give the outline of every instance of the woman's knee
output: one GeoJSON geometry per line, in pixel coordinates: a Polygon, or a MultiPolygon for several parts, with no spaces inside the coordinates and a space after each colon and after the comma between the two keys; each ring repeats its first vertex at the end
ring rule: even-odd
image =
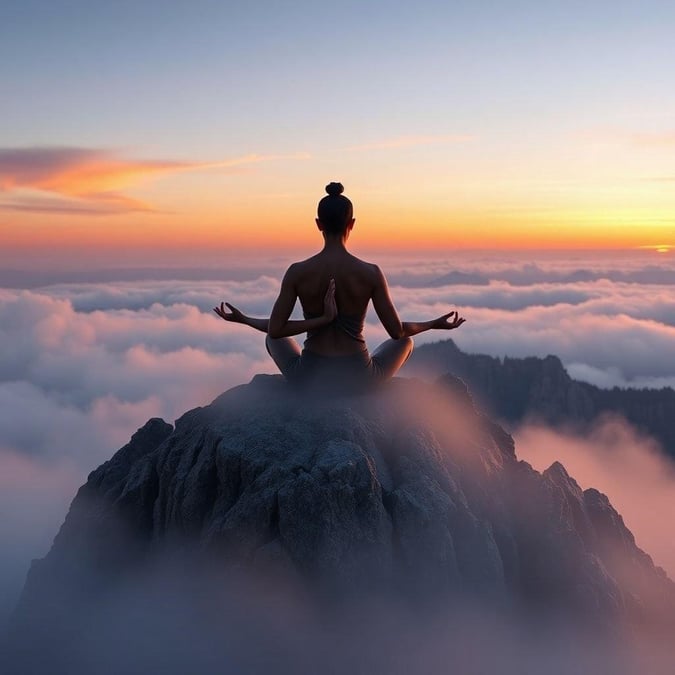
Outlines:
{"type": "Polygon", "coordinates": [[[409,358],[413,351],[414,347],[414,341],[412,337],[407,336],[402,338],[397,342],[401,341],[401,351],[406,354],[406,361],[408,357],[409,358]]]}
{"type": "Polygon", "coordinates": [[[287,362],[300,356],[301,352],[300,346],[293,338],[285,337],[275,339],[266,334],[265,345],[268,353],[282,371],[287,362]]]}
{"type": "Polygon", "coordinates": [[[400,338],[396,339],[392,339],[388,341],[393,349],[397,352],[408,356],[412,353],[414,346],[414,341],[412,337],[407,336],[400,338]]]}

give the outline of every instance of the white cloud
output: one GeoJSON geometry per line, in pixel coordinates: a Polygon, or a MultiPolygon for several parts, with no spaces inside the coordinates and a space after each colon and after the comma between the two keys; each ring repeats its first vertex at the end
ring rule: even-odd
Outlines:
{"type": "MultiPolygon", "coordinates": [[[[248,381],[257,372],[276,372],[266,352],[262,333],[224,323],[210,309],[224,299],[255,315],[268,314],[280,283],[273,275],[227,281],[138,281],[60,284],[30,291],[0,289],[0,476],[21,475],[20,490],[4,490],[1,506],[4,559],[0,556],[0,570],[12,568],[15,582],[30,558],[44,554],[75,488],[91,470],[129,439],[130,435],[150,417],[159,415],[171,422],[187,409],[207,403],[226,388],[248,381]],[[42,505],[32,512],[27,535],[22,513],[33,503],[42,505]]],[[[569,365],[572,375],[602,385],[672,385],[675,381],[675,305],[671,286],[659,281],[670,269],[631,262],[593,267],[590,261],[552,261],[528,266],[517,260],[463,262],[463,271],[474,275],[473,283],[432,284],[452,267],[448,261],[404,261],[391,258],[382,265],[392,281],[392,294],[404,320],[427,319],[458,305],[468,323],[448,334],[436,332],[418,336],[417,343],[452,337],[464,351],[516,356],[557,354],[569,365]],[[649,283],[632,283],[599,278],[619,273],[645,277],[649,283]],[[586,276],[591,269],[591,280],[559,281],[586,276]]],[[[387,337],[371,311],[366,331],[370,348],[387,337]]],[[[569,466],[570,472],[585,481],[584,470],[569,466]]]]}
{"type": "MultiPolygon", "coordinates": [[[[468,322],[450,335],[464,351],[499,356],[544,356],[555,353],[564,363],[583,364],[595,369],[591,381],[600,383],[599,371],[607,372],[606,382],[635,386],[675,377],[675,302],[669,287],[622,284],[602,281],[567,285],[558,289],[548,284],[517,288],[501,283],[488,286],[447,286],[431,289],[392,288],[392,293],[403,317],[417,320],[439,315],[451,308],[457,308],[468,322]]],[[[445,338],[445,334],[430,332],[419,337],[418,343],[445,338]]],[[[591,375],[591,371],[576,367],[577,376],[591,375]]]]}

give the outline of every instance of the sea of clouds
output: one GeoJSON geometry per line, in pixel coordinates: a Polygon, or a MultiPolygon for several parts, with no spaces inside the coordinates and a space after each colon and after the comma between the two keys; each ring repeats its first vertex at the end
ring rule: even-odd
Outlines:
{"type": "MultiPolygon", "coordinates": [[[[111,456],[150,417],[158,416],[172,422],[188,409],[208,403],[225,389],[250,380],[254,374],[275,372],[260,332],[221,321],[211,309],[225,299],[253,316],[267,316],[278,291],[282,262],[229,265],[227,270],[150,269],[80,273],[72,282],[66,273],[36,277],[25,272],[2,275],[6,288],[0,288],[0,536],[4,544],[0,553],[0,622],[14,603],[31,558],[44,556],[75,492],[89,471],[111,456]]],[[[458,308],[467,323],[453,333],[428,333],[417,337],[417,343],[452,337],[462,350],[501,356],[559,355],[573,377],[602,386],[675,387],[675,260],[651,253],[609,258],[575,256],[533,259],[456,256],[433,259],[383,257],[381,261],[402,318],[410,320],[425,319],[458,308]]],[[[622,466],[606,481],[601,461],[574,461],[574,456],[606,457],[607,433],[586,440],[569,437],[559,430],[525,429],[518,432],[525,456],[535,465],[561,459],[584,487],[594,486],[610,494],[647,551],[655,537],[637,511],[648,512],[650,489],[656,472],[666,476],[655,493],[659,510],[673,504],[674,485],[670,465],[649,442],[626,431],[632,449],[625,460],[613,454],[613,462],[622,466]],[[633,470],[633,487],[644,499],[622,499],[621,467],[648,466],[644,472],[633,470]]],[[[387,337],[371,311],[365,329],[371,349],[387,337]]],[[[657,561],[675,573],[675,553],[659,546],[657,561]]]]}

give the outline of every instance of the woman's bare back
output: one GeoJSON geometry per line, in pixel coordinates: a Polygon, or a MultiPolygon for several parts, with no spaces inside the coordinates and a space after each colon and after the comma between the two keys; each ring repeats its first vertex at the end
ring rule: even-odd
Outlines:
{"type": "MultiPolygon", "coordinates": [[[[309,259],[293,264],[288,272],[288,279],[294,287],[306,317],[321,316],[324,308],[323,301],[330,279],[335,279],[336,299],[339,315],[358,325],[362,326],[365,319],[367,308],[377,284],[379,272],[378,267],[359,259],[343,249],[339,250],[324,250],[309,259]]],[[[343,329],[338,321],[309,334],[304,346],[309,350],[324,355],[343,355],[356,353],[365,349],[365,342],[356,339],[343,329]]]]}

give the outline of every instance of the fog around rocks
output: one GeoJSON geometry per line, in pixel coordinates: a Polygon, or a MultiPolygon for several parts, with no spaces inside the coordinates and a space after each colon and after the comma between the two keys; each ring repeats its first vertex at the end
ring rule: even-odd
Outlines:
{"type": "MultiPolygon", "coordinates": [[[[258,384],[231,390],[210,408],[187,414],[174,429],[155,419],[81,491],[50,557],[34,570],[22,614],[35,629],[15,641],[8,673],[27,655],[30,663],[73,675],[159,669],[163,672],[246,673],[272,670],[283,673],[331,673],[482,672],[575,674],[581,672],[667,674],[675,662],[666,627],[628,623],[615,613],[616,587],[584,552],[594,545],[581,520],[560,508],[579,491],[558,465],[542,477],[517,462],[507,436],[466,407],[462,395],[451,405],[439,389],[403,381],[369,400],[303,401],[277,396],[283,383],[258,380],[258,384]],[[104,495],[115,495],[142,538],[131,535],[129,547],[120,545],[127,534],[115,524],[115,509],[104,495]],[[532,574],[528,603],[511,602],[520,565],[532,574]],[[452,575],[438,575],[446,566],[447,526],[452,533],[452,575]],[[308,577],[287,566],[282,551],[293,552],[293,560],[308,577]],[[142,551],[154,541],[160,557],[146,558],[142,551]],[[182,536],[197,536],[192,546],[181,546],[182,536]],[[231,490],[240,491],[232,506],[226,507],[231,490]],[[493,522],[487,530],[472,512],[493,522]],[[238,550],[251,564],[237,565],[238,550]],[[316,578],[326,590],[316,594],[316,578]],[[219,488],[210,487],[217,471],[219,488]]],[[[535,430],[524,430],[526,444],[539,445],[535,430]]],[[[626,590],[639,581],[632,571],[623,580],[626,590]]],[[[606,435],[630,434],[630,430],[597,431],[606,435]]],[[[629,559],[605,563],[633,566],[629,559]]],[[[641,611],[652,612],[644,596],[641,611]]]]}
{"type": "MultiPolygon", "coordinates": [[[[147,419],[156,415],[171,421],[188,408],[204,404],[229,387],[247,381],[258,372],[274,372],[259,334],[242,327],[224,325],[210,310],[219,300],[229,300],[255,316],[268,313],[278,287],[279,263],[206,281],[171,279],[167,272],[119,281],[98,282],[95,273],[73,283],[65,276],[52,285],[0,289],[0,531],[5,544],[0,555],[0,621],[5,618],[15,601],[30,559],[45,554],[73,495],[89,471],[108,458],[147,419]]],[[[567,260],[528,262],[492,259],[463,261],[452,270],[446,261],[402,262],[394,258],[383,263],[400,313],[407,319],[427,318],[457,305],[469,321],[451,336],[463,350],[500,356],[559,355],[572,376],[603,386],[674,386],[675,380],[675,304],[672,293],[673,264],[630,261],[567,260]]],[[[643,547],[663,566],[672,570],[673,556],[664,536],[648,526],[648,514],[670,507],[670,469],[656,461],[652,444],[620,424],[612,441],[602,427],[591,438],[579,439],[559,430],[525,428],[516,435],[524,457],[540,469],[557,455],[585,488],[591,484],[608,493],[643,547]],[[606,449],[618,438],[627,442],[627,454],[606,464],[606,449]]],[[[370,348],[386,337],[371,313],[366,330],[370,348]]],[[[422,641],[435,631],[426,628],[410,639],[422,641]]],[[[418,338],[418,343],[445,336],[429,333],[418,338]]],[[[589,646],[588,659],[596,658],[597,646],[589,646]]],[[[533,663],[540,653],[538,646],[532,653],[533,663]]]]}
{"type": "Polygon", "coordinates": [[[568,430],[529,425],[519,428],[514,435],[519,457],[529,462],[538,470],[544,470],[554,461],[561,461],[582,488],[594,487],[607,495],[614,506],[622,515],[627,526],[636,536],[637,544],[651,555],[655,562],[666,570],[671,577],[675,577],[675,539],[672,535],[668,514],[675,513],[675,463],[665,455],[654,440],[639,433],[619,417],[609,417],[599,421],[589,434],[581,436],[568,430]]]}

